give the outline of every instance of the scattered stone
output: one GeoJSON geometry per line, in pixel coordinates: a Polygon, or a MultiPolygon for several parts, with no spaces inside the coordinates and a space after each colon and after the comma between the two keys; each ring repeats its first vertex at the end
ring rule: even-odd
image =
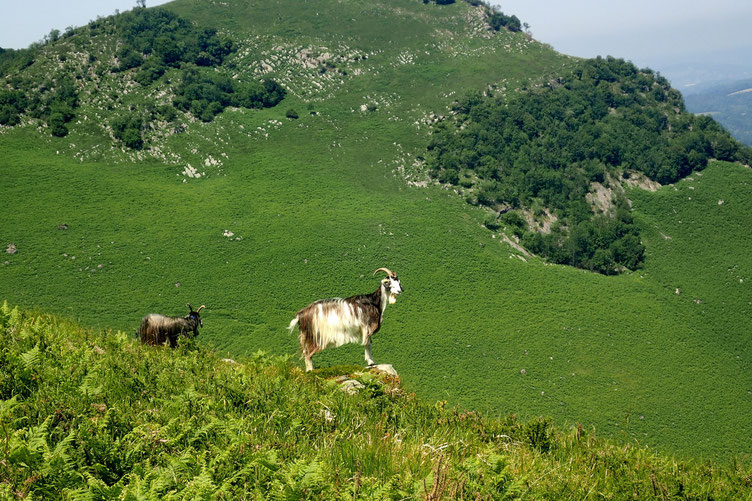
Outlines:
{"type": "Polygon", "coordinates": [[[236,361],[230,358],[222,358],[221,361],[232,365],[237,363],[236,361]]]}
{"type": "Polygon", "coordinates": [[[399,377],[397,372],[391,364],[380,364],[374,365],[369,367],[369,369],[384,373],[394,377],[399,377]]]}
{"type": "Polygon", "coordinates": [[[365,386],[357,380],[350,379],[343,382],[340,387],[340,390],[350,395],[357,393],[361,389],[365,388],[365,386]]]}
{"type": "Polygon", "coordinates": [[[526,375],[527,373],[528,372],[524,369],[523,369],[519,372],[523,375],[526,375]]]}
{"type": "Polygon", "coordinates": [[[59,230],[68,230],[68,225],[64,223],[62,223],[57,226],[58,231],[59,230]]]}
{"type": "Polygon", "coordinates": [[[17,253],[17,248],[15,244],[13,243],[9,243],[6,249],[6,253],[12,255],[17,253]]]}
{"type": "Polygon", "coordinates": [[[678,295],[681,293],[680,289],[678,288],[675,289],[675,294],[678,295]]]}

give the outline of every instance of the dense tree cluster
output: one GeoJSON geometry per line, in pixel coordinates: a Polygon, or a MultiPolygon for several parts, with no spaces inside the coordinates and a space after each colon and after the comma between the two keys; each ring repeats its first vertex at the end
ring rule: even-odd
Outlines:
{"type": "MultiPolygon", "coordinates": [[[[69,134],[67,125],[75,116],[75,109],[79,103],[77,90],[73,78],[67,74],[49,78],[32,90],[28,83],[17,76],[7,77],[6,82],[10,85],[5,89],[0,91],[0,125],[7,125],[12,126],[20,123],[22,115],[27,114],[46,123],[53,135],[61,137],[69,134]]],[[[18,51],[0,49],[0,72],[16,72],[33,63],[33,56],[39,49],[41,45],[37,43],[30,48],[18,51]],[[4,58],[8,53],[12,54],[4,58]]]]}
{"type": "Polygon", "coordinates": [[[111,123],[114,136],[121,141],[128,147],[134,149],[141,149],[143,145],[142,131],[143,125],[143,119],[136,114],[130,113],[116,116],[111,123]]]}
{"type": "Polygon", "coordinates": [[[23,91],[17,90],[8,90],[4,91],[0,91],[0,125],[17,125],[20,121],[20,116],[28,105],[28,101],[23,91]]]}
{"type": "Polygon", "coordinates": [[[33,63],[35,55],[39,48],[40,44],[32,44],[32,46],[26,49],[21,49],[17,50],[0,48],[0,77],[4,76],[14,71],[19,71],[27,67],[33,63]]]}
{"type": "Polygon", "coordinates": [[[523,26],[519,18],[515,15],[507,15],[502,12],[499,7],[482,0],[464,0],[468,3],[474,6],[482,6],[486,13],[490,25],[494,30],[498,31],[504,28],[514,32],[522,31],[521,30],[523,26]]]}
{"type": "MultiPolygon", "coordinates": [[[[506,15],[496,6],[490,4],[482,0],[463,0],[474,7],[483,6],[490,25],[494,30],[498,31],[504,28],[514,32],[521,31],[522,24],[518,17],[514,15],[506,15]]],[[[446,5],[455,3],[455,0],[422,0],[424,4],[433,2],[439,5],[446,5]]]]}
{"type": "Polygon", "coordinates": [[[638,171],[661,183],[670,183],[706,166],[709,158],[749,161],[751,150],[740,145],[711,118],[686,114],[680,93],[670,87],[666,79],[619,59],[601,57],[580,62],[570,74],[508,99],[474,94],[456,103],[454,120],[438,123],[428,147],[428,163],[431,173],[442,182],[476,187],[475,203],[494,207],[530,208],[543,205],[554,212],[561,222],[551,235],[526,235],[525,245],[557,262],[608,272],[622,266],[632,269],[641,261],[642,248],[633,222],[621,212],[596,218],[585,200],[591,182],[607,183],[609,176],[616,178],[631,171],[638,171]]]}
{"type": "MultiPolygon", "coordinates": [[[[219,67],[234,50],[234,45],[231,40],[220,37],[214,29],[199,29],[171,12],[161,9],[138,8],[117,17],[116,23],[123,44],[118,53],[118,65],[112,70],[119,71],[134,70],[134,80],[146,87],[162,77],[169,68],[179,69],[173,104],[177,109],[188,112],[205,122],[211,121],[228,106],[258,108],[275,106],[284,97],[285,91],[273,80],[258,82],[241,83],[231,79],[225,75],[208,69],[219,67]]],[[[144,124],[140,119],[132,118],[127,120],[119,117],[111,123],[115,137],[121,140],[129,147],[137,149],[142,147],[141,134],[144,124]]]]}
{"type": "Polygon", "coordinates": [[[182,80],[176,89],[176,96],[174,103],[177,108],[190,113],[206,122],[210,121],[227,106],[233,106],[251,108],[273,107],[285,97],[285,91],[273,80],[265,80],[261,82],[238,83],[224,75],[213,72],[207,73],[201,72],[196,66],[185,68],[182,75],[182,80]]]}
{"type": "Polygon", "coordinates": [[[215,29],[200,29],[173,13],[163,9],[153,9],[137,8],[116,17],[116,26],[123,43],[117,54],[119,63],[114,70],[123,71],[149,64],[141,74],[141,78],[149,83],[147,75],[156,75],[156,79],[165,71],[166,67],[178,67],[181,63],[188,62],[207,67],[221,65],[226,57],[235,49],[231,40],[218,36],[215,29]]]}
{"type": "MultiPolygon", "coordinates": [[[[113,136],[129,148],[140,149],[144,146],[143,132],[149,129],[150,121],[156,118],[170,122],[177,118],[176,109],[190,113],[204,121],[210,121],[228,106],[258,108],[274,106],[285,97],[285,90],[273,80],[241,82],[231,79],[216,70],[235,49],[233,41],[217,34],[217,30],[200,28],[165,9],[146,9],[141,2],[134,10],[108,18],[101,18],[88,24],[89,38],[99,34],[117,37],[116,65],[109,68],[114,74],[127,72],[128,76],[146,88],[161,79],[172,87],[176,96],[169,109],[150,103],[131,102],[128,112],[118,114],[109,120],[113,136]],[[161,78],[170,70],[169,80],[161,78]]],[[[54,136],[68,135],[68,124],[75,116],[75,110],[79,103],[78,90],[84,77],[71,71],[52,75],[42,84],[23,78],[20,71],[31,63],[44,45],[58,41],[62,35],[54,29],[46,39],[22,51],[0,49],[0,74],[8,85],[0,93],[0,125],[18,125],[24,114],[45,122],[54,136]]],[[[58,53],[59,61],[65,63],[66,53],[58,53]]],[[[62,37],[71,37],[75,31],[69,29],[62,37]]],[[[89,55],[89,63],[96,62],[95,56],[89,55]]]]}

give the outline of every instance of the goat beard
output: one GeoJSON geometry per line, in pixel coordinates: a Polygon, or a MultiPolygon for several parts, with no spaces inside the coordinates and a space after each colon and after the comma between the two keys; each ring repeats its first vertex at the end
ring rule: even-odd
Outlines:
{"type": "Polygon", "coordinates": [[[393,293],[390,293],[388,299],[389,304],[393,304],[396,303],[396,297],[397,295],[393,293]]]}

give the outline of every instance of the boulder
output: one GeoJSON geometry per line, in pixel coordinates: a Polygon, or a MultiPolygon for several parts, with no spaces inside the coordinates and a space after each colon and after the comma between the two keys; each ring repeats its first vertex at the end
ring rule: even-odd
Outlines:
{"type": "Polygon", "coordinates": [[[391,364],[379,364],[375,365],[369,367],[369,369],[384,373],[396,378],[400,376],[391,364]]]}
{"type": "Polygon", "coordinates": [[[340,385],[340,390],[350,395],[357,393],[361,389],[365,387],[362,383],[353,379],[349,379],[345,381],[340,385]]]}

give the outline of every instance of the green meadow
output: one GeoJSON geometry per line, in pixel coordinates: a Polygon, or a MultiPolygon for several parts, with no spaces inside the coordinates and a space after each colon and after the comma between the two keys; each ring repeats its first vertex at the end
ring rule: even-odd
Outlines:
{"type": "MultiPolygon", "coordinates": [[[[450,189],[427,181],[418,161],[425,151],[432,114],[446,114],[454,98],[490,85],[502,92],[518,92],[528,80],[539,82],[570,64],[570,59],[518,33],[477,31],[470,6],[463,2],[447,6],[402,0],[395,2],[281,2],[265,10],[249,0],[209,6],[204,2],[176,1],[165,7],[204,26],[217,26],[238,40],[239,51],[230,58],[238,75],[253,75],[259,59],[274,63],[272,74],[289,92],[282,104],[265,110],[227,109],[210,123],[188,122],[185,132],[164,137],[138,153],[114,146],[101,127],[123,105],[144,106],[151,94],[138,89],[125,96],[106,98],[113,108],[84,101],[68,137],[55,138],[31,125],[0,130],[0,194],[5,209],[0,220],[0,252],[13,242],[19,252],[0,255],[0,299],[71,318],[93,328],[119,330],[134,336],[141,317],[150,312],[183,315],[186,303],[206,305],[199,343],[234,358],[262,350],[273,356],[297,355],[297,341],[285,328],[296,311],[315,299],[371,292],[378,286],[372,271],[385,265],[399,274],[406,292],[385,313],[384,325],[373,341],[375,362],[394,364],[405,388],[422,398],[500,416],[549,417],[565,429],[578,423],[602,436],[631,441],[680,456],[727,459],[748,452],[752,429],[752,345],[748,329],[752,276],[750,224],[752,171],[737,165],[716,163],[690,178],[652,193],[634,188],[629,193],[647,252],[644,268],[612,278],[546,262],[518,252],[481,224],[488,212],[471,206],[450,189]],[[334,77],[295,62],[305,48],[359,56],[338,63],[348,74],[334,77]],[[185,175],[186,164],[197,168],[200,178],[185,175]],[[296,121],[284,116],[291,107],[300,114],[296,121]]],[[[363,363],[362,348],[351,345],[314,356],[316,367],[363,363]]],[[[102,81],[116,89],[119,77],[102,81]]]]}

